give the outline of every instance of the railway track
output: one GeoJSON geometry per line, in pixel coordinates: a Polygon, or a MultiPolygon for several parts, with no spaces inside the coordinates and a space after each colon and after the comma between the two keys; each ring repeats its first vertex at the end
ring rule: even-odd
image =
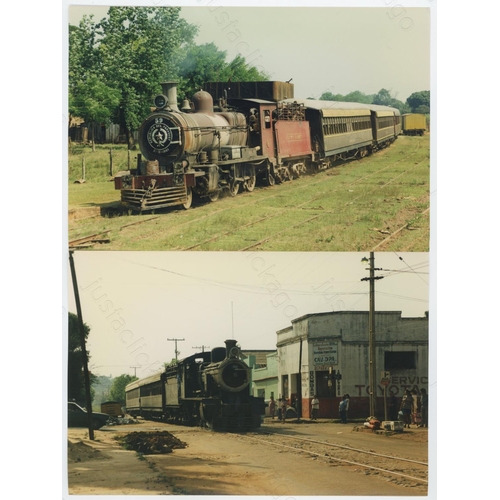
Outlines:
{"type": "MultiPolygon", "coordinates": [[[[252,249],[270,241],[286,231],[292,230],[304,224],[306,224],[324,215],[333,213],[327,210],[321,214],[310,217],[287,228],[271,235],[251,245],[240,248],[239,251],[246,251],[252,249]]],[[[404,160],[400,160],[394,164],[387,166],[344,186],[338,188],[332,191],[332,193],[353,186],[361,181],[394,167],[395,165],[404,160]]],[[[416,168],[426,160],[422,160],[406,171],[398,174],[382,185],[374,189],[382,189],[390,184],[395,180],[403,175],[416,168]]],[[[189,250],[217,240],[218,238],[232,234],[237,231],[232,231],[207,240],[196,245],[181,250],[189,250]]],[[[377,245],[377,247],[388,242],[392,238],[408,226],[404,225],[377,245]]],[[[274,216],[260,219],[250,224],[237,229],[239,230],[250,225],[254,225],[261,222],[266,221],[272,218],[279,218],[283,212],[274,216]]],[[[299,209],[303,209],[304,205],[311,203],[315,198],[294,207],[295,210],[299,209]]],[[[361,197],[358,197],[350,201],[352,203],[361,197]]],[[[409,157],[413,156],[416,152],[415,150],[409,157]]],[[[428,208],[424,213],[428,213],[428,208]]],[[[321,184],[321,181],[316,182],[321,184]]]]}
{"type": "Polygon", "coordinates": [[[330,465],[353,467],[361,473],[378,475],[388,480],[397,481],[404,485],[426,486],[428,482],[428,463],[420,460],[386,454],[320,440],[306,438],[279,432],[260,431],[257,435],[244,435],[240,438],[280,448],[295,453],[316,458],[330,465]]]}
{"type": "MultiPolygon", "coordinates": [[[[273,227],[272,219],[279,220],[286,212],[303,210],[309,213],[304,217],[298,217],[295,223],[270,234],[249,245],[245,245],[233,250],[244,251],[258,247],[277,239],[284,233],[298,228],[320,217],[340,213],[310,206],[323,195],[319,194],[297,205],[279,210],[272,214],[247,223],[228,231],[223,231],[195,244],[179,245],[169,250],[184,251],[196,249],[234,235],[246,229],[264,224],[273,227]]],[[[372,178],[379,176],[383,173],[389,172],[400,163],[407,160],[416,155],[420,148],[420,143],[417,143],[417,147],[406,154],[403,158],[382,167],[349,182],[338,186],[328,193],[333,196],[337,192],[346,190],[372,178]]],[[[266,196],[266,201],[271,201],[276,198],[286,196],[287,189],[308,189],[325,182],[324,175],[328,175],[329,170],[318,173],[316,180],[300,185],[297,181],[284,184],[276,193],[266,196]]],[[[233,204],[223,207],[210,213],[204,213],[188,220],[183,220],[168,227],[167,231],[173,229],[200,223],[213,217],[229,213],[234,209],[233,204]]],[[[245,200],[246,192],[239,196],[238,208],[248,209],[251,214],[251,208],[259,205],[262,201],[262,196],[255,197],[255,192],[245,200]]],[[[369,192],[374,192],[387,186],[422,164],[427,159],[423,159],[410,168],[402,172],[397,172],[381,185],[374,186],[369,192]]],[[[160,216],[150,217],[150,218],[116,227],[113,231],[121,231],[138,224],[145,224],[159,218],[160,216]]],[[[389,240],[394,240],[406,227],[402,226],[376,245],[387,244],[389,240]]],[[[93,235],[70,242],[70,246],[74,247],[76,241],[88,239],[91,244],[93,235]]],[[[355,203],[364,196],[362,195],[352,199],[349,204],[355,203]]]]}

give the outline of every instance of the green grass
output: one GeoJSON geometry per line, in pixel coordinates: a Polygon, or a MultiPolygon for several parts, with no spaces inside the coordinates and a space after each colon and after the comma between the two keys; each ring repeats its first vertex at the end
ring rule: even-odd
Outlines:
{"type": "MultiPolygon", "coordinates": [[[[95,145],[95,152],[90,145],[83,145],[72,143],[68,147],[68,179],[70,184],[82,178],[82,163],[85,162],[85,180],[90,183],[105,182],[111,178],[110,173],[110,150],[112,154],[113,168],[113,175],[122,170],[128,170],[129,153],[126,145],[95,145]]],[[[135,168],[137,152],[131,151],[130,156],[131,168],[135,168]]]]}
{"type": "MultiPolygon", "coordinates": [[[[371,249],[400,228],[408,226],[377,250],[429,251],[429,213],[422,214],[429,206],[429,135],[422,137],[401,137],[390,147],[362,160],[345,163],[335,168],[269,188],[257,188],[251,193],[240,193],[235,198],[225,197],[214,203],[203,203],[187,211],[176,208],[141,215],[97,216],[76,221],[70,220],[69,227],[70,240],[83,236],[109,230],[110,243],[94,248],[116,250],[183,250],[194,246],[193,250],[212,251],[234,251],[248,248],[271,251],[365,251],[371,249]],[[141,222],[146,222],[123,228],[127,224],[141,222]]],[[[99,208],[113,202],[118,205],[119,196],[108,176],[97,179],[102,165],[94,171],[94,180],[69,186],[69,206],[87,209],[91,207],[99,208]]],[[[106,147],[100,150],[101,162],[106,160],[106,147]]]]}

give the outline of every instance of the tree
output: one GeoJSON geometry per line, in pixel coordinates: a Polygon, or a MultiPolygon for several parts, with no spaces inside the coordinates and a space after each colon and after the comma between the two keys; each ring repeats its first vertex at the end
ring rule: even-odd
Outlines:
{"type": "Polygon", "coordinates": [[[325,92],[320,96],[319,100],[338,101],[343,101],[343,98],[344,96],[340,94],[335,94],[335,95],[330,92],[325,92]]]}
{"type": "MultiPolygon", "coordinates": [[[[84,359],[81,347],[81,343],[78,316],[70,312],[68,315],[68,400],[86,404],[85,383],[83,369],[83,363],[84,359]]],[[[84,323],[84,334],[86,340],[91,329],[84,323]]],[[[91,374],[91,382],[95,377],[91,374]]],[[[88,351],[87,358],[89,358],[88,351]]]]}
{"type": "Polygon", "coordinates": [[[383,88],[375,95],[375,96],[372,102],[374,104],[380,105],[391,106],[392,99],[393,99],[390,93],[387,89],[383,88]]]}
{"type": "Polygon", "coordinates": [[[203,88],[204,84],[208,82],[221,81],[262,81],[267,79],[268,75],[259,71],[254,66],[248,66],[244,58],[238,55],[229,63],[226,62],[226,51],[221,51],[212,43],[200,45],[190,45],[185,51],[182,59],[179,63],[180,68],[179,71],[180,80],[179,91],[179,97],[184,98],[190,98],[194,93],[203,88]]]}
{"type": "Polygon", "coordinates": [[[110,391],[112,384],[113,378],[106,376],[99,375],[101,376],[96,376],[96,378],[92,388],[95,392],[95,396],[93,399],[93,403],[98,405],[110,400],[110,391]]]}
{"type": "Polygon", "coordinates": [[[359,91],[355,91],[348,94],[344,97],[345,102],[355,102],[369,104],[373,102],[373,97],[375,96],[365,94],[365,93],[359,91]]]}
{"type": "Polygon", "coordinates": [[[191,45],[182,53],[182,58],[179,62],[179,97],[188,99],[196,92],[201,89],[206,82],[215,81],[220,81],[222,77],[222,72],[227,65],[225,61],[226,55],[226,51],[221,51],[212,43],[201,45],[191,45]]]}
{"type": "Polygon", "coordinates": [[[114,401],[120,402],[121,404],[125,404],[125,387],[130,383],[138,379],[137,377],[125,374],[123,374],[113,379],[113,381],[110,392],[110,399],[114,401]]]}
{"type": "Polygon", "coordinates": [[[120,104],[120,94],[118,90],[111,88],[107,85],[96,75],[90,75],[85,80],[75,83],[71,93],[69,95],[69,111],[74,116],[79,116],[91,125],[92,133],[92,148],[95,152],[95,128],[98,123],[109,123],[114,109],[120,104]]]}
{"type": "Polygon", "coordinates": [[[178,49],[184,44],[192,41],[197,29],[179,17],[180,7],[157,8],[153,7],[110,7],[107,18],[103,19],[99,26],[100,41],[98,47],[100,60],[102,64],[102,76],[107,85],[118,90],[120,97],[119,105],[115,110],[114,119],[124,129],[130,150],[135,148],[133,134],[149,111],[152,96],[160,91],[160,82],[177,77],[176,57],[178,49]]]}
{"type": "Polygon", "coordinates": [[[412,94],[408,97],[406,101],[410,108],[411,108],[411,112],[418,113],[430,113],[430,91],[420,91],[412,94]]]}

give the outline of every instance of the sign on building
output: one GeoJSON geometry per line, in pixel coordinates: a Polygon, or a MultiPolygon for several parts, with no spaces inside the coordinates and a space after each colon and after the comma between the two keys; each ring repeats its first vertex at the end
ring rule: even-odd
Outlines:
{"type": "Polygon", "coordinates": [[[314,366],[316,371],[322,371],[327,370],[330,366],[338,364],[338,343],[336,342],[324,341],[326,342],[317,342],[313,344],[313,360],[314,366]]]}

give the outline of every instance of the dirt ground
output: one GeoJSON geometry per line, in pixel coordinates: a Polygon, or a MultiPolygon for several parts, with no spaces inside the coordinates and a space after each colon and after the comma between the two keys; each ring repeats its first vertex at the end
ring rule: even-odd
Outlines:
{"type": "MultiPolygon", "coordinates": [[[[223,495],[266,495],[270,496],[295,495],[358,495],[415,496],[427,494],[427,485],[390,477],[352,465],[348,466],[312,456],[298,450],[278,448],[265,441],[267,437],[254,434],[240,436],[235,434],[215,433],[202,429],[181,427],[158,423],[140,422],[139,424],[108,427],[95,431],[95,441],[88,440],[88,430],[81,428],[68,428],[68,493],[74,495],[200,495],[204,494],[223,495]],[[176,448],[165,454],[142,454],[123,448],[115,438],[139,431],[144,432],[167,431],[188,446],[176,448]]],[[[299,432],[302,436],[312,439],[323,439],[354,447],[427,461],[427,429],[416,429],[388,437],[360,430],[359,426],[321,422],[315,425],[297,425],[268,422],[262,428],[289,433],[299,432]]]]}

